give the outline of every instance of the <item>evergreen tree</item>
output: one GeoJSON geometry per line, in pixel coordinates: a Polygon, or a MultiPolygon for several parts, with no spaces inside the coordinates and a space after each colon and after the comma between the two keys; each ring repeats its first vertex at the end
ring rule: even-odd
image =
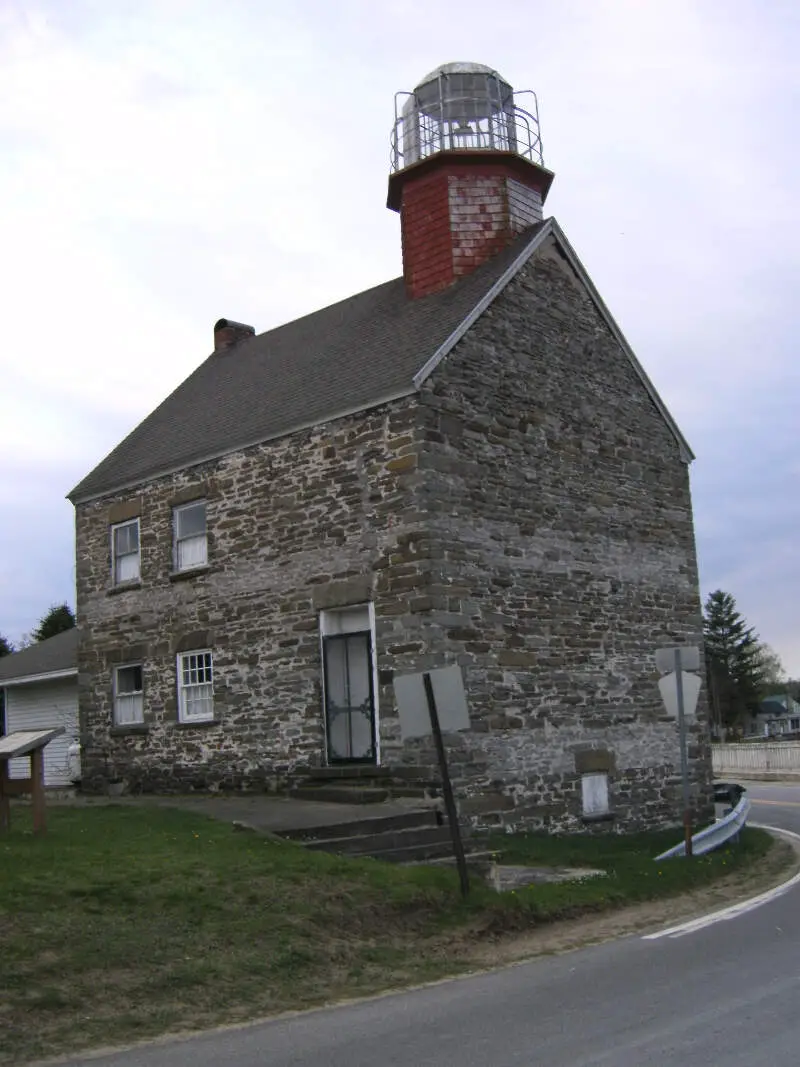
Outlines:
{"type": "Polygon", "coordinates": [[[0,635],[0,657],[8,655],[14,652],[14,648],[10,641],[1,634],[0,635]]]}
{"type": "Polygon", "coordinates": [[[717,725],[738,729],[749,714],[756,710],[764,681],[764,665],[762,661],[762,649],[755,631],[737,609],[735,600],[731,594],[718,590],[708,595],[704,610],[704,637],[709,689],[717,725]]]}
{"type": "Polygon", "coordinates": [[[53,606],[40,621],[38,626],[32,635],[34,642],[43,641],[75,626],[75,617],[68,605],[66,603],[53,606]]]}

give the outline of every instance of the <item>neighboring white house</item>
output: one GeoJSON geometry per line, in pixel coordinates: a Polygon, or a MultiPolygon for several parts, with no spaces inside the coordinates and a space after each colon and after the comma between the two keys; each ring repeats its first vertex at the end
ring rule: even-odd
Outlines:
{"type": "MultiPolygon", "coordinates": [[[[49,743],[44,752],[45,785],[50,787],[67,786],[75,775],[70,766],[69,750],[79,739],[77,670],[78,630],[74,628],[0,659],[0,688],[4,697],[5,715],[4,732],[63,727],[64,733],[49,743]]],[[[29,760],[21,759],[10,761],[9,770],[11,778],[28,777],[29,760]]]]}
{"type": "Polygon", "coordinates": [[[800,704],[788,694],[780,696],[772,696],[760,702],[758,713],[752,718],[747,731],[748,736],[755,736],[776,737],[800,734],[800,704]]]}

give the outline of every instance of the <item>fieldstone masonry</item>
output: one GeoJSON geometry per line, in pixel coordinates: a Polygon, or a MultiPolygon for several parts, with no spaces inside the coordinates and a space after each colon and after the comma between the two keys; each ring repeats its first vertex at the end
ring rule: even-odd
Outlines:
{"type": "MultiPolygon", "coordinates": [[[[319,610],[372,600],[375,609],[381,762],[433,762],[425,743],[401,743],[391,684],[392,674],[458,662],[464,670],[473,729],[448,741],[462,814],[475,823],[582,831],[581,773],[606,771],[616,830],[676,824],[680,816],[678,731],[661,706],[653,655],[658,645],[700,641],[701,618],[687,469],[673,435],[571,267],[552,240],[520,272],[415,395],[77,507],[78,622],[81,629],[79,678],[86,784],[98,788],[113,770],[138,789],[275,788],[324,758],[319,610]],[[181,726],[176,714],[176,654],[197,646],[214,649],[215,722],[181,726]],[[209,566],[193,575],[172,575],[172,506],[203,495],[207,501],[209,566]],[[122,513],[141,515],[141,584],[120,590],[110,588],[109,523],[122,513]],[[138,659],[144,663],[145,726],[111,728],[112,666],[138,659]]],[[[707,714],[701,698],[690,747],[693,796],[700,814],[711,810],[707,714]]]]}

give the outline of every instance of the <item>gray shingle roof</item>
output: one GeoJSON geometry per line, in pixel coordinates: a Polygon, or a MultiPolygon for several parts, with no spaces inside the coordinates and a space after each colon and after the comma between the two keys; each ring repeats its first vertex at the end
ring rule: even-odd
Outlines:
{"type": "Polygon", "coordinates": [[[167,399],[146,418],[68,495],[74,502],[97,496],[266,440],[412,392],[414,376],[465,319],[546,223],[540,223],[525,232],[508,248],[473,273],[439,293],[413,300],[407,298],[401,277],[211,355],[167,399]]]}
{"type": "Polygon", "coordinates": [[[74,627],[69,630],[10,655],[0,658],[0,686],[9,680],[50,673],[60,672],[77,669],[78,629],[74,627]]]}

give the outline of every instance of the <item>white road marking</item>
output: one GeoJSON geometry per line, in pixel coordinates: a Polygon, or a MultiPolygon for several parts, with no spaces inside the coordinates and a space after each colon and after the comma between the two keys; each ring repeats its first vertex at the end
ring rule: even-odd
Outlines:
{"type": "MultiPolygon", "coordinates": [[[[752,898],[675,926],[643,936],[643,940],[654,940],[666,937],[673,938],[681,937],[722,921],[730,920],[757,908],[778,898],[800,883],[800,873],[776,887],[752,898]]],[[[800,834],[782,828],[756,823],[749,823],[751,826],[793,838],[800,843],[800,834]]]]}

